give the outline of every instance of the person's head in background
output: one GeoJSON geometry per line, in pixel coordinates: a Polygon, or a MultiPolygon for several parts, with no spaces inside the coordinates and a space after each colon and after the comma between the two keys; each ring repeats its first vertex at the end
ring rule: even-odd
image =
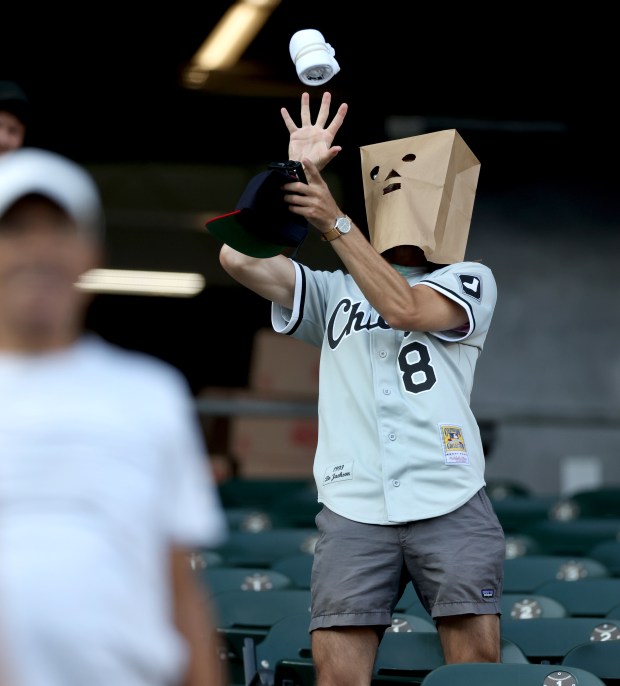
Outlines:
{"type": "Polygon", "coordinates": [[[98,189],[90,174],[78,164],[58,154],[45,150],[23,147],[0,156],[0,352],[36,353],[61,349],[72,344],[82,332],[91,295],[79,289],[76,284],[83,273],[100,265],[103,254],[104,215],[98,189]]]}
{"type": "Polygon", "coordinates": [[[17,83],[7,80],[0,80],[0,155],[23,146],[30,113],[30,102],[24,91],[17,83]]]}

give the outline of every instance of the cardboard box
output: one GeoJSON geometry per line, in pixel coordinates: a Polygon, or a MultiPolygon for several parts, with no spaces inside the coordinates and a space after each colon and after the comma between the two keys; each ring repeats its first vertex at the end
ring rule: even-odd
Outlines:
{"type": "Polygon", "coordinates": [[[268,328],[262,328],[255,333],[250,363],[249,384],[251,390],[285,394],[299,394],[318,397],[320,356],[320,348],[282,334],[277,333],[268,328]]]}
{"type": "Polygon", "coordinates": [[[251,355],[248,388],[205,388],[198,396],[199,407],[204,408],[203,423],[208,445],[230,454],[238,461],[240,475],[244,477],[299,477],[312,479],[312,467],[318,436],[318,417],[314,410],[318,400],[320,348],[276,332],[269,328],[263,328],[256,331],[251,355]],[[256,408],[262,404],[270,409],[256,408]]]}
{"type": "Polygon", "coordinates": [[[229,448],[238,460],[241,474],[245,477],[299,477],[313,479],[312,468],[318,433],[318,417],[285,418],[277,417],[237,417],[230,420],[229,448]]]}

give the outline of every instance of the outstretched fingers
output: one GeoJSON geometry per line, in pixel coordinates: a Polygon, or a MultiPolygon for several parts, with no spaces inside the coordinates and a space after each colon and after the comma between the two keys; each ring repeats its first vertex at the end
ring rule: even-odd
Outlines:
{"type": "Polygon", "coordinates": [[[319,111],[317,117],[316,121],[316,125],[326,129],[325,125],[329,116],[329,112],[331,103],[331,93],[326,91],[323,94],[319,111]]]}
{"type": "Polygon", "coordinates": [[[344,120],[348,110],[348,103],[342,103],[339,107],[330,124],[326,127],[326,131],[330,134],[333,139],[340,128],[344,120]]]}
{"type": "Polygon", "coordinates": [[[290,135],[297,130],[297,127],[293,120],[288,111],[285,107],[282,107],[280,111],[285,124],[290,135]]]}
{"type": "Polygon", "coordinates": [[[312,125],[311,119],[310,106],[310,97],[308,92],[303,92],[301,98],[301,127],[312,125]]]}

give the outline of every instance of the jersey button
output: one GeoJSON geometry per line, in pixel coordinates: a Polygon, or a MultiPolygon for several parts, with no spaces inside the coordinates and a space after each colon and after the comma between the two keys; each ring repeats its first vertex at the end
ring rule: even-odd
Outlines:
{"type": "Polygon", "coordinates": [[[390,395],[391,391],[389,388],[384,388],[383,390],[383,394],[386,395],[390,395]]]}
{"type": "Polygon", "coordinates": [[[396,434],[394,433],[389,433],[388,436],[389,440],[393,441],[396,440],[396,434]]]}
{"type": "Polygon", "coordinates": [[[393,484],[394,487],[399,487],[400,485],[400,481],[398,480],[393,480],[392,484],[393,484]]]}
{"type": "Polygon", "coordinates": [[[385,358],[387,356],[387,352],[385,350],[381,350],[379,353],[379,355],[381,358],[385,358]]]}

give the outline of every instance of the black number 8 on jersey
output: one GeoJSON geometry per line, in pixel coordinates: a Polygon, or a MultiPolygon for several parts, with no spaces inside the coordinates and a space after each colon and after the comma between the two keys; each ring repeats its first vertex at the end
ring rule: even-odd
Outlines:
{"type": "Polygon", "coordinates": [[[425,344],[418,342],[413,342],[401,348],[398,358],[399,366],[401,370],[403,382],[407,391],[414,393],[418,393],[429,390],[434,386],[437,381],[434,368],[431,364],[430,355],[428,348],[425,344]],[[410,362],[410,356],[417,353],[417,360],[410,362]]]}

